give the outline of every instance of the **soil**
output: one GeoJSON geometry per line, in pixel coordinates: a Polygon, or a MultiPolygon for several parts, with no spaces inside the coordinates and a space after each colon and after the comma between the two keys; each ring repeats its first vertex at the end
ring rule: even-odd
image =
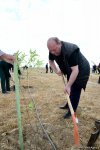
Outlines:
{"type": "MultiPolygon", "coordinates": [[[[73,124],[72,119],[63,119],[63,117],[66,112],[66,110],[59,109],[59,106],[64,104],[66,101],[66,96],[63,91],[64,87],[61,77],[58,76],[54,73],[45,73],[45,69],[30,69],[28,75],[29,78],[27,78],[27,71],[23,71],[20,80],[20,92],[21,114],[21,119],[23,132],[24,150],[53,150],[53,147],[48,140],[46,136],[41,128],[36,112],[37,112],[39,117],[42,124],[49,136],[57,150],[70,150],[79,149],[75,147],[73,133],[73,124]],[[29,80],[29,85],[28,83],[29,80]]],[[[87,149],[91,149],[87,145],[92,132],[93,134],[97,130],[95,126],[95,121],[100,119],[100,84],[98,84],[98,80],[99,76],[98,74],[91,74],[86,90],[82,92],[79,105],[77,111],[77,116],[79,121],[78,126],[79,133],[80,139],[80,149],[82,150],[87,149]]],[[[19,137],[17,121],[17,117],[16,102],[15,93],[16,92],[12,91],[7,94],[2,94],[0,91],[0,150],[20,150],[19,141],[19,137]]],[[[91,148],[100,150],[100,136],[96,142],[91,148]]],[[[11,80],[11,87],[14,84],[11,80]]]]}

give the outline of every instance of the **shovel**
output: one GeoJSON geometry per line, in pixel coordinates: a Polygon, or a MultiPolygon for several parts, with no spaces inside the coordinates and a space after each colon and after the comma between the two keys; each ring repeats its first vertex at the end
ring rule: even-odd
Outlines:
{"type": "MultiPolygon", "coordinates": [[[[80,146],[79,137],[78,128],[76,122],[75,112],[74,112],[70,99],[68,93],[67,95],[67,100],[68,104],[71,114],[74,127],[74,141],[76,146],[79,147],[80,146]]],[[[65,86],[65,80],[63,75],[62,74],[62,79],[65,86]]]]}

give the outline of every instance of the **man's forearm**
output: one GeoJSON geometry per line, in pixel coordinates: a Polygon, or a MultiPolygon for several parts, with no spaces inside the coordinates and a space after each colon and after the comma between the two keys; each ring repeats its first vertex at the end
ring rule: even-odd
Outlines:
{"type": "Polygon", "coordinates": [[[56,73],[58,69],[57,68],[54,62],[54,61],[49,60],[49,63],[51,67],[54,71],[56,73]]]}
{"type": "Polygon", "coordinates": [[[72,72],[70,76],[69,80],[67,84],[70,88],[72,85],[75,81],[77,77],[79,72],[78,67],[74,68],[76,69],[72,69],[72,72]]]}
{"type": "Polygon", "coordinates": [[[4,53],[5,54],[4,52],[0,50],[0,60],[4,59],[3,58],[4,53]]]}
{"type": "Polygon", "coordinates": [[[7,59],[9,55],[5,53],[1,55],[0,58],[2,60],[6,60],[7,59]]]}
{"type": "Polygon", "coordinates": [[[3,53],[0,57],[0,59],[12,64],[14,63],[15,57],[12,55],[4,53],[4,55],[3,53]]]}

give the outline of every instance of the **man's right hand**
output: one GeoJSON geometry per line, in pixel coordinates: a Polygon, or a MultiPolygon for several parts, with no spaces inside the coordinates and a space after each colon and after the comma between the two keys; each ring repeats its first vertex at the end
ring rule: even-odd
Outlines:
{"type": "Polygon", "coordinates": [[[62,74],[61,70],[57,70],[56,73],[57,75],[62,76],[62,74]]]}

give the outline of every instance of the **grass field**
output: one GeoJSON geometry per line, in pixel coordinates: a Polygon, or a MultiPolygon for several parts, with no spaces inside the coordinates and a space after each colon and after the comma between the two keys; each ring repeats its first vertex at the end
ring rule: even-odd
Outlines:
{"type": "MultiPolygon", "coordinates": [[[[64,114],[65,114],[66,110],[59,109],[59,106],[64,104],[66,101],[66,96],[63,91],[64,88],[61,77],[60,77],[55,74],[50,73],[46,74],[44,69],[29,69],[29,78],[27,78],[27,71],[22,71],[22,75],[20,81],[20,92],[21,104],[22,124],[23,130],[24,144],[25,150],[51,150],[53,149],[42,130],[41,130],[39,122],[36,115],[35,108],[33,102],[34,100],[37,110],[39,116],[40,116],[42,123],[53,142],[56,146],[58,150],[70,150],[75,149],[73,135],[73,126],[71,118],[67,120],[62,119],[64,114]],[[29,82],[29,89],[28,86],[28,80],[29,82]]],[[[95,120],[100,119],[100,84],[97,83],[99,75],[95,74],[91,74],[89,81],[87,85],[86,92],[82,91],[80,102],[77,111],[77,116],[79,120],[78,126],[80,138],[81,149],[87,149],[87,143],[90,137],[91,133],[95,131],[95,120]]],[[[15,92],[12,91],[8,94],[4,94],[3,96],[0,92],[0,150],[19,150],[18,133],[17,118],[16,103],[15,96],[15,92]]],[[[100,137],[94,145],[94,149],[100,149],[100,137]]],[[[11,80],[11,85],[15,84],[11,80]]]]}

